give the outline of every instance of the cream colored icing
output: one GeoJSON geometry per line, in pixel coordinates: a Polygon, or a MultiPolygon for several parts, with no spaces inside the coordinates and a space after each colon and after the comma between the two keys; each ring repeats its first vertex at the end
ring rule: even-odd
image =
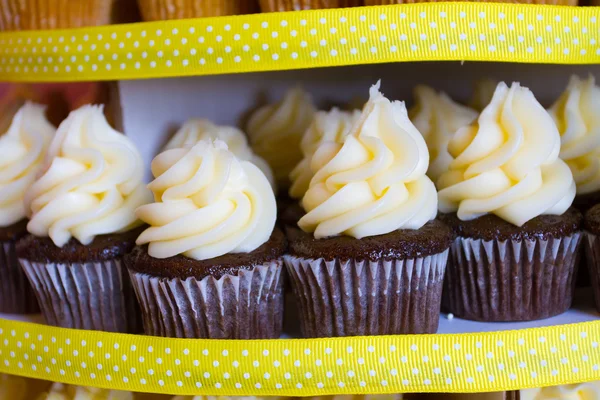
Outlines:
{"type": "Polygon", "coordinates": [[[566,164],[558,158],[560,146],[560,136],[552,119],[545,109],[539,104],[530,90],[514,82],[510,88],[505,84],[500,82],[489,105],[483,110],[476,123],[458,130],[451,140],[448,147],[450,153],[454,158],[447,171],[438,179],[439,195],[439,210],[444,213],[457,212],[459,219],[468,220],[490,213],[518,226],[542,214],[560,215],[570,207],[575,195],[575,185],[571,172],[566,164]]]}
{"type": "Polygon", "coordinates": [[[435,183],[442,173],[446,171],[452,159],[447,148],[451,137],[458,129],[469,124],[478,117],[478,113],[472,109],[454,102],[446,93],[438,92],[427,86],[419,85],[414,90],[416,104],[409,112],[411,120],[424,137],[429,150],[430,162],[427,174],[435,183]]]}
{"type": "Polygon", "coordinates": [[[73,237],[85,245],[91,243],[96,235],[116,233],[128,230],[140,223],[135,216],[135,209],[150,200],[150,195],[142,181],[144,169],[141,156],[130,139],[110,127],[105,118],[101,106],[92,106],[88,105],[73,111],[59,127],[54,138],[49,145],[41,175],[28,189],[25,196],[26,208],[30,214],[30,221],[27,227],[32,234],[42,237],[49,236],[57,247],[61,247],[73,237]]]}
{"type": "Polygon", "coordinates": [[[103,389],[91,387],[68,385],[60,383],[54,383],[48,393],[40,396],[38,400],[133,400],[134,396],[131,392],[103,389]]]}
{"type": "Polygon", "coordinates": [[[600,380],[586,383],[566,385],[532,389],[520,390],[520,399],[523,400],[600,400],[600,380]]]}
{"type": "Polygon", "coordinates": [[[290,197],[300,199],[304,195],[308,188],[313,175],[310,166],[312,156],[320,144],[324,142],[331,142],[342,143],[349,130],[352,125],[360,116],[360,111],[356,110],[353,112],[342,111],[334,107],[330,112],[318,111],[315,115],[313,121],[303,136],[301,143],[301,147],[303,158],[293,170],[290,174],[290,179],[292,183],[289,192],[290,197]]]}
{"type": "Polygon", "coordinates": [[[550,114],[554,119],[561,136],[561,145],[560,156],[571,169],[577,188],[577,194],[586,194],[600,190],[600,88],[595,83],[595,79],[591,75],[587,80],[583,80],[573,75],[566,90],[549,110],[550,114]]]}
{"type": "Polygon", "coordinates": [[[476,81],[474,91],[470,101],[469,106],[478,111],[482,111],[491,101],[497,86],[499,82],[495,80],[489,79],[483,79],[476,81]]]}
{"type": "Polygon", "coordinates": [[[299,220],[299,227],[308,232],[314,232],[315,239],[343,234],[359,238],[387,233],[400,229],[418,229],[436,216],[437,201],[436,190],[431,180],[425,175],[429,159],[427,148],[423,137],[409,120],[404,102],[391,102],[380,93],[378,83],[370,88],[370,98],[363,110],[359,120],[355,122],[343,143],[325,142],[319,146],[312,158],[311,165],[314,175],[302,202],[307,214],[299,220]]]}
{"type": "Polygon", "coordinates": [[[302,153],[300,147],[302,136],[312,121],[315,111],[311,96],[298,87],[288,91],[281,102],[262,107],[252,114],[247,125],[247,130],[252,148],[259,156],[266,160],[273,170],[278,186],[286,189],[289,185],[289,175],[292,170],[302,159],[302,153]]]}
{"type": "Polygon", "coordinates": [[[37,174],[40,170],[47,147],[56,130],[45,117],[45,107],[34,103],[25,103],[14,116],[7,131],[0,138],[0,226],[6,227],[26,218],[24,199],[26,190],[35,180],[37,174]]]}
{"type": "Polygon", "coordinates": [[[201,140],[215,139],[219,139],[223,141],[227,144],[228,148],[238,159],[251,162],[258,166],[265,175],[274,188],[275,182],[272,170],[264,159],[256,155],[250,147],[246,136],[242,131],[235,127],[231,126],[219,126],[205,119],[191,119],[186,121],[169,141],[165,147],[165,150],[181,147],[190,148],[201,140]]]}
{"type": "Polygon", "coordinates": [[[191,148],[175,148],[159,154],[152,162],[152,172],[155,178],[148,186],[154,194],[155,202],[140,207],[137,211],[138,217],[151,226],[138,237],[138,245],[149,243],[148,252],[154,258],[165,258],[181,254],[197,260],[209,259],[228,253],[251,252],[269,239],[275,223],[276,207],[273,191],[264,174],[251,162],[239,160],[227,147],[226,143],[220,140],[199,142],[191,148]]]}

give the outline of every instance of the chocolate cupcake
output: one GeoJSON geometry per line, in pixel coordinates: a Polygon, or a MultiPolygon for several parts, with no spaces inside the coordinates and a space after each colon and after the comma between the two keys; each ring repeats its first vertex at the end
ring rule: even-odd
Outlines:
{"type": "Polygon", "coordinates": [[[131,231],[141,224],[135,216],[135,208],[149,201],[149,193],[142,183],[143,167],[141,155],[129,139],[109,126],[99,106],[85,106],[73,112],[59,127],[48,149],[41,174],[26,192],[25,202],[30,218],[27,228],[30,234],[21,238],[17,244],[17,257],[31,283],[47,323],[63,327],[122,332],[135,332],[137,328],[134,296],[122,262],[123,257],[134,245],[136,231],[131,231]]]}
{"type": "Polygon", "coordinates": [[[416,104],[409,112],[410,119],[425,139],[429,150],[430,160],[427,174],[435,184],[441,174],[445,171],[452,160],[447,148],[451,137],[458,129],[471,123],[477,116],[477,112],[470,108],[456,103],[444,92],[437,92],[433,89],[424,85],[419,85],[414,90],[416,104]]]}
{"type": "Polygon", "coordinates": [[[282,232],[275,229],[276,207],[273,191],[264,174],[251,162],[238,160],[222,140],[201,141],[190,148],[175,148],[159,154],[152,162],[152,170],[155,180],[147,186],[154,192],[155,202],[139,207],[136,215],[150,226],[137,240],[139,246],[127,258],[127,263],[142,312],[146,334],[161,336],[187,338],[214,338],[241,339],[274,338],[280,337],[283,313],[283,262],[281,258],[286,249],[286,242],[282,232]]]}
{"type": "Polygon", "coordinates": [[[451,231],[436,219],[437,195],[432,181],[425,175],[428,165],[428,153],[424,139],[408,118],[404,102],[391,102],[382,95],[377,84],[371,88],[369,101],[343,143],[323,142],[316,151],[310,163],[314,176],[302,201],[306,213],[298,223],[300,229],[289,227],[290,253],[284,257],[299,306],[303,334],[308,337],[319,337],[436,332],[438,324],[443,277],[452,236],[451,231]]]}
{"type": "Polygon", "coordinates": [[[549,111],[555,122],[561,137],[560,158],[564,160],[572,171],[577,190],[573,205],[584,212],[600,202],[600,89],[595,83],[594,77],[590,75],[587,80],[582,80],[577,76],[572,76],[566,90],[552,106],[549,111]]]}
{"type": "Polygon", "coordinates": [[[45,107],[32,103],[25,103],[14,115],[7,130],[0,137],[0,312],[5,313],[26,314],[39,312],[39,308],[27,278],[19,266],[16,254],[16,241],[27,234],[27,218],[24,203],[25,191],[34,181],[42,166],[42,162],[48,146],[57,129],[48,122],[45,116],[45,107]]]}
{"type": "Polygon", "coordinates": [[[452,246],[446,279],[447,308],[456,316],[467,319],[485,321],[520,321],[542,319],[562,313],[570,307],[574,286],[574,278],[581,236],[581,214],[570,207],[575,194],[575,185],[570,169],[558,156],[560,148],[560,136],[552,119],[529,90],[514,82],[510,88],[505,84],[499,83],[491,102],[472,125],[458,130],[449,143],[448,150],[454,158],[448,169],[438,180],[440,218],[451,226],[457,237],[452,246]]]}
{"type": "Polygon", "coordinates": [[[585,261],[589,275],[591,285],[594,291],[594,297],[596,308],[600,313],[600,204],[593,207],[586,212],[584,220],[584,235],[585,261]]]}

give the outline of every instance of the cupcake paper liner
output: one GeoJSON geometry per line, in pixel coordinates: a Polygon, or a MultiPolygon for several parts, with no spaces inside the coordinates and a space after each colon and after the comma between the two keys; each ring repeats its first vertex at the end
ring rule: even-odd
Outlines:
{"type": "Polygon", "coordinates": [[[270,12],[293,11],[314,9],[339,8],[361,6],[363,5],[363,0],[260,0],[261,12],[270,12]]]}
{"type": "Polygon", "coordinates": [[[304,259],[289,255],[284,257],[298,304],[302,332],[305,337],[321,337],[423,333],[435,333],[438,326],[443,280],[448,255],[447,251],[421,258],[372,261],[356,260],[344,260],[304,259]]]}
{"type": "Polygon", "coordinates": [[[284,296],[283,289],[282,260],[276,260],[271,262],[254,266],[251,270],[239,269],[236,275],[226,274],[217,279],[209,275],[201,279],[190,277],[184,279],[159,277],[130,270],[130,274],[142,311],[145,333],[149,335],[182,338],[241,339],[278,338],[282,332],[284,296]]]}
{"type": "Polygon", "coordinates": [[[80,1],[58,0],[0,0],[0,13],[0,30],[4,31],[13,30],[29,30],[75,28],[88,26],[105,25],[111,23],[111,14],[114,0],[96,0],[80,1]]]}
{"type": "Polygon", "coordinates": [[[186,0],[175,1],[171,0],[138,0],[140,12],[144,20],[149,21],[190,18],[194,18],[220,16],[249,14],[257,11],[256,0],[218,0],[208,1],[186,0]]]}
{"type": "MultiPolygon", "coordinates": [[[[550,5],[557,5],[574,6],[578,5],[578,0],[468,0],[466,1],[479,2],[493,2],[506,3],[527,4],[550,5]]],[[[367,6],[381,5],[400,4],[413,3],[430,2],[449,1],[453,0],[364,0],[367,6]]]]}
{"type": "Polygon", "coordinates": [[[34,262],[23,259],[18,259],[32,286],[41,308],[43,314],[48,324],[68,328],[135,333],[139,331],[139,313],[132,288],[120,258],[98,262],[74,263],[50,263],[34,262]]]}
{"type": "Polygon", "coordinates": [[[585,256],[590,279],[594,294],[595,304],[598,311],[600,312],[600,241],[598,236],[586,231],[584,234],[584,238],[585,256]]]}
{"type": "Polygon", "coordinates": [[[574,289],[578,257],[578,250],[583,236],[578,232],[569,236],[558,238],[526,240],[484,240],[458,237],[451,246],[451,258],[448,264],[444,290],[448,293],[444,296],[448,310],[458,317],[471,320],[492,322],[497,321],[527,321],[547,318],[565,312],[571,305],[574,289]]]}
{"type": "Polygon", "coordinates": [[[14,314],[26,314],[39,313],[40,310],[32,288],[25,274],[19,264],[16,254],[15,241],[5,241],[0,243],[0,312],[14,314]]]}

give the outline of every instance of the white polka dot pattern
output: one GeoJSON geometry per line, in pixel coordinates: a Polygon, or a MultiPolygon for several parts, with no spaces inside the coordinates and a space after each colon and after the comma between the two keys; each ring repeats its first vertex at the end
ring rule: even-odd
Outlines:
{"type": "Polygon", "coordinates": [[[245,16],[160,22],[44,32],[0,32],[0,80],[66,81],[179,76],[289,69],[399,61],[461,60],[509,61],[547,63],[600,63],[600,23],[600,7],[562,7],[483,3],[476,2],[459,4],[435,2],[415,4],[324,10],[312,12],[274,13],[245,16]]]}
{"type": "Polygon", "coordinates": [[[304,396],[335,393],[460,392],[507,390],[597,380],[600,375],[600,321],[527,330],[455,335],[413,335],[320,339],[235,341],[185,340],[66,329],[0,319],[0,372],[15,374],[74,384],[161,393],[220,395],[273,395],[304,396]]]}

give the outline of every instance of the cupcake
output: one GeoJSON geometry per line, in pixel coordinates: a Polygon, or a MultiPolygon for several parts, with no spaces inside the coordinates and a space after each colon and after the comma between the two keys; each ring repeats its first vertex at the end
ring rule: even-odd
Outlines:
{"type": "Polygon", "coordinates": [[[289,191],[289,196],[294,199],[301,199],[304,195],[308,188],[313,175],[312,171],[310,167],[312,156],[321,143],[328,142],[342,143],[351,126],[360,117],[360,112],[356,110],[352,112],[346,111],[342,111],[337,108],[333,108],[329,112],[319,111],[316,113],[312,122],[304,134],[300,143],[300,147],[303,157],[290,174],[291,185],[289,191]]]}
{"type": "Polygon", "coordinates": [[[48,121],[45,116],[45,107],[40,105],[28,102],[15,114],[8,128],[0,137],[0,313],[26,314],[39,312],[39,308],[31,287],[27,278],[19,265],[16,253],[16,244],[18,240],[27,234],[27,217],[24,203],[25,191],[34,181],[41,168],[46,150],[56,130],[48,121]]]}
{"type": "Polygon", "coordinates": [[[140,207],[135,214],[150,226],[139,236],[135,250],[127,257],[127,264],[141,308],[146,334],[166,337],[247,339],[279,337],[281,332],[283,300],[282,255],[286,248],[286,242],[282,232],[274,228],[276,213],[275,197],[267,179],[260,169],[252,163],[238,159],[221,140],[204,140],[189,148],[173,148],[160,154],[152,161],[152,172],[155,178],[148,186],[154,192],[155,202],[140,207]]]}
{"type": "Polygon", "coordinates": [[[497,86],[499,82],[495,80],[489,79],[483,79],[476,81],[474,91],[474,92],[468,105],[479,112],[480,112],[490,103],[497,86]]]}
{"type": "Polygon", "coordinates": [[[273,171],[278,187],[283,190],[287,190],[290,184],[289,175],[293,169],[302,159],[301,142],[303,135],[311,123],[314,116],[315,110],[311,96],[299,88],[295,88],[288,91],[282,101],[278,103],[261,107],[250,116],[246,129],[252,149],[268,163],[273,171]]]}
{"type": "Polygon", "coordinates": [[[175,2],[168,0],[137,0],[142,17],[146,21],[208,17],[247,14],[257,12],[257,7],[256,0],[215,0],[209,1],[183,0],[175,2]]]}
{"type": "Polygon", "coordinates": [[[438,181],[440,218],[452,227],[457,237],[452,246],[446,279],[447,308],[457,317],[482,321],[520,321],[542,319],[562,313],[570,307],[574,285],[574,276],[581,235],[581,214],[570,207],[575,195],[575,184],[570,169],[558,156],[560,148],[560,136],[550,115],[537,101],[531,91],[514,82],[510,88],[505,84],[500,82],[490,104],[484,109],[476,122],[457,131],[450,141],[448,149],[454,159],[438,181]]]}
{"type": "Polygon", "coordinates": [[[72,112],[60,126],[50,144],[38,178],[28,189],[25,195],[26,209],[29,213],[28,234],[17,242],[17,257],[33,288],[47,323],[63,327],[122,332],[136,331],[133,293],[122,264],[123,256],[133,248],[138,232],[135,228],[142,224],[135,216],[135,208],[151,200],[142,182],[143,170],[141,155],[129,139],[109,126],[100,106],[84,106],[72,112]]]}
{"type": "Polygon", "coordinates": [[[4,0],[0,8],[11,11],[0,13],[0,31],[29,30],[56,29],[76,28],[90,26],[105,25],[110,23],[115,0],[96,0],[63,2],[59,0],[49,0],[44,2],[43,6],[39,5],[37,1],[31,0],[4,0]]]}
{"type": "Polygon", "coordinates": [[[37,397],[37,400],[133,400],[134,396],[132,392],[104,389],[99,388],[70,385],[59,383],[54,383],[48,392],[37,397]]]}
{"type": "Polygon", "coordinates": [[[572,171],[577,190],[573,205],[584,212],[596,204],[600,203],[600,88],[595,83],[594,76],[589,76],[587,80],[582,80],[576,76],[572,76],[566,90],[552,106],[549,111],[555,122],[561,137],[560,158],[564,160],[572,171]]]}
{"type": "Polygon", "coordinates": [[[253,152],[248,143],[246,135],[242,131],[235,127],[229,126],[218,126],[205,119],[190,119],[184,123],[168,142],[163,149],[168,150],[176,148],[191,148],[201,140],[218,139],[224,141],[227,145],[229,150],[239,159],[243,161],[249,161],[256,165],[263,173],[274,188],[275,183],[273,173],[267,163],[253,152]]]}
{"type": "Polygon", "coordinates": [[[262,13],[263,12],[272,12],[295,11],[314,9],[340,8],[353,7],[364,5],[362,0],[259,0],[262,13]]]}
{"type": "Polygon", "coordinates": [[[409,119],[403,102],[391,102],[380,93],[378,83],[370,89],[370,98],[343,143],[323,142],[312,155],[311,168],[314,176],[302,201],[306,213],[298,222],[299,228],[287,227],[290,244],[289,254],[284,257],[300,312],[299,318],[304,337],[322,337],[436,332],[438,325],[443,278],[452,235],[449,229],[435,219],[437,211],[437,196],[434,184],[426,175],[429,159],[425,141],[409,119]]]}
{"type": "Polygon", "coordinates": [[[425,138],[429,151],[430,159],[427,175],[435,182],[443,172],[447,170],[452,158],[447,149],[451,136],[460,128],[471,123],[478,115],[476,111],[468,107],[456,103],[444,92],[437,92],[428,86],[420,85],[414,89],[416,104],[409,112],[410,119],[425,138]]]}
{"type": "Polygon", "coordinates": [[[595,400],[600,399],[600,381],[589,382],[576,384],[570,384],[547,387],[541,388],[523,389],[519,391],[520,400],[544,400],[549,399],[572,400],[595,400]]]}
{"type": "Polygon", "coordinates": [[[583,259],[587,265],[587,270],[589,274],[588,282],[590,283],[594,292],[594,296],[596,308],[600,313],[600,203],[590,209],[585,213],[584,224],[584,247],[585,251],[583,259]]]}

